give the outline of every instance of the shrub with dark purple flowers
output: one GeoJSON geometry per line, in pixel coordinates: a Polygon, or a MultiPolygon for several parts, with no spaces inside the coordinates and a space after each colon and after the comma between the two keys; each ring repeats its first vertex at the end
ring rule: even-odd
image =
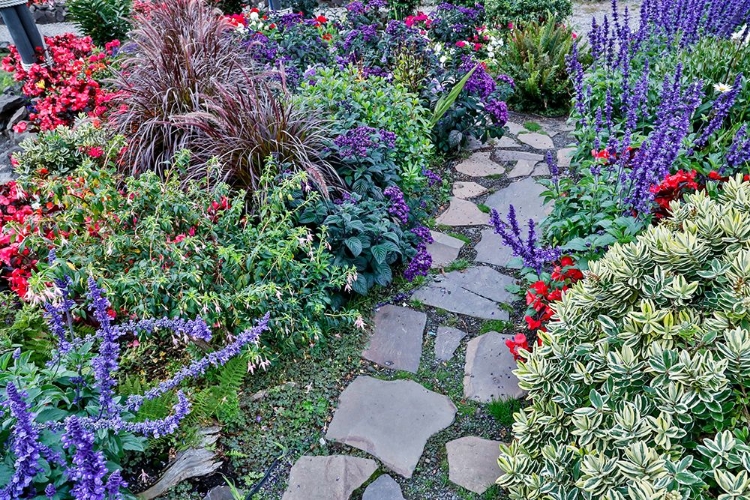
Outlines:
{"type": "MultiPolygon", "coordinates": [[[[182,391],[177,391],[178,402],[174,407],[172,415],[160,420],[138,420],[137,415],[143,403],[175,390],[186,380],[204,375],[208,368],[221,367],[259,341],[260,333],[267,329],[268,317],[264,317],[252,328],[238,335],[235,341],[186,367],[173,378],[162,383],[144,395],[121,397],[115,389],[119,360],[119,343],[122,337],[140,329],[141,322],[134,321],[116,326],[109,315],[110,304],[94,280],[89,278],[90,307],[99,328],[93,333],[83,336],[72,329],[73,321],[67,321],[64,333],[66,349],[53,351],[51,361],[42,369],[31,362],[29,351],[17,356],[8,352],[0,357],[0,403],[7,409],[1,417],[0,432],[3,454],[0,470],[0,499],[39,498],[43,495],[60,500],[118,500],[128,491],[119,466],[126,450],[144,451],[145,437],[161,436],[173,433],[190,410],[190,403],[182,391]]],[[[161,321],[159,327],[176,331],[210,332],[204,321],[161,321]]],[[[57,311],[68,318],[73,314],[72,301],[63,300],[57,311]]],[[[67,298],[67,281],[58,281],[59,295],[67,298]]],[[[51,327],[59,330],[59,317],[52,315],[50,319],[51,327]]]]}
{"type": "Polygon", "coordinates": [[[472,38],[476,33],[476,28],[484,24],[485,12],[484,7],[478,3],[471,7],[466,7],[449,3],[440,3],[431,16],[433,18],[430,31],[433,38],[450,46],[454,45],[458,42],[472,38]]]}

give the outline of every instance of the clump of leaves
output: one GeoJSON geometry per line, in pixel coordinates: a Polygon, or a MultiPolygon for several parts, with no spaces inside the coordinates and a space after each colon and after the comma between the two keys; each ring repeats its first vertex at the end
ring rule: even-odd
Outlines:
{"type": "Polygon", "coordinates": [[[66,5],[68,12],[73,20],[81,30],[84,35],[90,36],[94,43],[101,47],[113,40],[123,40],[127,35],[131,27],[129,17],[132,0],[69,0],[66,5]]]}

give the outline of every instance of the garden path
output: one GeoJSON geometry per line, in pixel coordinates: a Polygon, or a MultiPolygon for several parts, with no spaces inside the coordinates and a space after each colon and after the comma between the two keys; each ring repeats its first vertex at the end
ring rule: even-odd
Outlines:
{"type": "MultiPolygon", "coordinates": [[[[504,321],[518,318],[513,309],[518,297],[505,290],[516,281],[511,264],[512,255],[489,225],[489,208],[496,208],[503,216],[513,203],[520,221],[543,218],[548,211],[541,197],[542,188],[534,179],[549,176],[549,168],[543,160],[548,150],[562,167],[570,165],[570,127],[561,119],[541,119],[521,125],[522,117],[508,124],[509,134],[492,144],[470,146],[470,155],[455,166],[453,192],[448,206],[436,220],[440,231],[432,231],[435,242],[428,248],[434,259],[432,267],[441,270],[413,293],[410,305],[384,305],[375,312],[370,340],[361,357],[377,365],[406,375],[395,380],[383,380],[367,375],[358,375],[339,396],[339,404],[325,435],[326,440],[355,448],[378,460],[385,473],[369,484],[362,495],[364,500],[404,500],[401,488],[413,475],[429,439],[453,424],[460,396],[447,397],[405,378],[427,368],[425,357],[438,363],[450,360],[463,342],[463,399],[485,403],[524,396],[513,373],[516,364],[504,341],[514,333],[491,331],[472,337],[460,329],[440,324],[434,339],[434,355],[423,356],[429,315],[436,311],[450,311],[475,324],[496,320],[500,331],[504,321]]],[[[371,461],[342,454],[335,456],[337,468],[325,470],[310,465],[310,457],[302,457],[292,468],[284,500],[347,500],[355,490],[366,484],[376,469],[371,461]]],[[[439,444],[445,448],[451,482],[481,496],[501,473],[497,465],[499,441],[468,435],[439,444]]],[[[321,464],[332,457],[317,457],[321,464]]],[[[342,446],[343,452],[354,451],[342,446]]]]}

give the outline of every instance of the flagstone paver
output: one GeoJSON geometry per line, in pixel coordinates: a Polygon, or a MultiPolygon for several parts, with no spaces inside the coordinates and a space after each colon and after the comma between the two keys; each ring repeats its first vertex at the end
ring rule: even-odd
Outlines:
{"type": "Polygon", "coordinates": [[[568,148],[563,148],[557,151],[557,158],[558,166],[563,167],[569,167],[571,163],[572,157],[575,153],[576,149],[576,148],[572,147],[568,148]]]}
{"type": "Polygon", "coordinates": [[[370,484],[365,490],[361,500],[405,500],[399,485],[391,476],[386,474],[381,476],[370,484]]]}
{"type": "Polygon", "coordinates": [[[468,181],[456,181],[453,186],[453,195],[458,198],[465,199],[473,198],[481,195],[488,191],[481,185],[474,182],[468,181]]]}
{"type": "Polygon", "coordinates": [[[512,122],[507,122],[506,125],[509,131],[509,133],[515,136],[522,132],[526,131],[526,130],[522,125],[512,122]]]}
{"type": "Polygon", "coordinates": [[[522,146],[509,136],[504,136],[499,139],[495,145],[498,148],[504,149],[505,148],[519,148],[522,146]]]}
{"type": "Polygon", "coordinates": [[[427,245],[427,250],[432,257],[432,267],[437,268],[442,267],[454,261],[458,256],[462,247],[466,244],[464,241],[442,233],[431,231],[433,239],[433,243],[427,245]]]}
{"type": "Polygon", "coordinates": [[[430,436],[448,427],[454,420],[456,408],[452,401],[447,397],[428,390],[417,383],[409,380],[384,381],[365,376],[359,376],[340,394],[340,402],[327,431],[326,438],[358,448],[378,458],[386,467],[407,478],[411,477],[430,436]]]}
{"type": "Polygon", "coordinates": [[[458,329],[450,327],[440,326],[437,331],[434,348],[435,350],[435,358],[441,361],[447,361],[452,358],[462,339],[466,337],[467,333],[458,329]]]}
{"type": "Polygon", "coordinates": [[[484,225],[488,223],[489,219],[489,215],[481,212],[477,206],[472,202],[455,197],[452,197],[448,209],[435,220],[439,224],[456,227],[457,226],[463,226],[484,225]]]}
{"type": "Polygon", "coordinates": [[[551,175],[549,168],[549,165],[545,162],[540,162],[535,166],[534,171],[532,174],[533,177],[542,176],[547,176],[547,177],[551,175]]]}
{"type": "Polygon", "coordinates": [[[353,492],[365,482],[378,469],[375,460],[340,455],[336,456],[318,457],[304,456],[299,459],[291,469],[288,487],[281,500],[348,500],[353,492]]]}
{"type": "Polygon", "coordinates": [[[532,178],[529,177],[513,183],[507,187],[496,192],[489,196],[485,202],[487,206],[494,208],[500,213],[504,221],[508,213],[509,205],[513,205],[515,209],[519,225],[523,226],[527,224],[528,219],[533,219],[537,222],[546,216],[552,208],[551,206],[544,206],[541,194],[546,188],[538,183],[532,178]]]}
{"type": "Polygon", "coordinates": [[[500,165],[496,163],[490,158],[492,152],[486,151],[474,152],[469,158],[468,158],[458,163],[455,167],[457,171],[473,177],[485,177],[491,175],[498,175],[504,173],[505,169],[500,165]]]}
{"type": "Polygon", "coordinates": [[[514,278],[500,273],[491,268],[482,266],[470,268],[464,271],[453,271],[441,276],[437,276],[433,281],[413,294],[413,298],[427,305],[456,313],[484,319],[508,320],[509,316],[507,311],[501,308],[499,304],[511,300],[513,295],[504,288],[515,282],[514,278]]]}
{"type": "Polygon", "coordinates": [[[362,357],[390,369],[408,371],[415,374],[418,369],[422,351],[423,334],[427,319],[426,314],[403,307],[391,305],[385,305],[376,312],[374,319],[374,330],[368,348],[362,353],[362,357]]]}
{"type": "Polygon", "coordinates": [[[535,149],[541,150],[545,150],[554,149],[554,144],[551,138],[547,135],[536,132],[530,133],[518,134],[518,140],[530,146],[535,149]]]}
{"type": "Polygon", "coordinates": [[[499,162],[514,162],[520,160],[524,160],[536,162],[542,161],[545,157],[543,155],[535,153],[530,153],[522,151],[506,150],[498,149],[500,150],[495,150],[494,155],[495,160],[499,162]]]}
{"type": "Polygon", "coordinates": [[[500,442],[472,436],[467,436],[446,443],[450,481],[475,493],[482,494],[491,486],[502,473],[497,463],[500,442]]]}
{"type": "Polygon", "coordinates": [[[518,160],[512,170],[508,173],[508,177],[511,178],[526,177],[532,174],[535,166],[535,162],[526,160],[518,160]]]}
{"type": "Polygon", "coordinates": [[[511,267],[510,263],[513,258],[512,249],[504,243],[501,237],[495,233],[494,229],[486,229],[481,231],[481,241],[475,246],[476,254],[476,261],[495,265],[503,267],[511,267]]]}
{"type": "Polygon", "coordinates": [[[511,372],[518,366],[504,341],[512,336],[494,332],[490,332],[473,339],[467,344],[466,361],[464,379],[464,397],[476,401],[487,403],[497,399],[520,398],[526,393],[518,387],[518,378],[511,372]]]}

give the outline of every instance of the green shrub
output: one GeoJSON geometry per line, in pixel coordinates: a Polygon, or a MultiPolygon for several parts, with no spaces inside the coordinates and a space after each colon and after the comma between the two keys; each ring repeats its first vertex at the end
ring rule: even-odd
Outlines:
{"type": "MultiPolygon", "coordinates": [[[[501,73],[506,73],[514,79],[516,86],[510,102],[519,110],[535,112],[551,115],[560,115],[568,112],[571,104],[572,92],[572,84],[568,77],[566,66],[566,59],[571,53],[575,42],[572,29],[550,19],[543,23],[530,22],[510,32],[504,48],[497,56],[496,62],[501,73]]],[[[578,53],[582,53],[581,46],[578,53]]]]}
{"type": "Polygon", "coordinates": [[[511,23],[516,24],[546,19],[550,15],[555,20],[559,22],[572,14],[572,4],[571,0],[487,0],[485,6],[488,17],[494,24],[506,26],[511,23]]]}
{"type": "MultiPolygon", "coordinates": [[[[108,168],[85,161],[79,169],[66,176],[22,180],[27,193],[51,193],[53,202],[62,209],[38,221],[40,228],[54,228],[29,237],[24,244],[43,259],[48,248],[57,248],[57,258],[70,265],[74,291],[81,292],[89,275],[98,275],[109,293],[115,311],[145,317],[199,315],[221,335],[234,333],[247,327],[261,313],[270,312],[272,330],[263,340],[275,350],[297,349],[322,339],[327,328],[347,318],[346,314],[332,311],[331,298],[347,281],[348,270],[331,265],[331,256],[326,250],[326,234],[295,225],[296,213],[288,209],[286,202],[304,181],[299,176],[272,183],[270,177],[263,180],[264,197],[257,200],[257,212],[246,214],[244,192],[232,197],[228,185],[219,182],[208,185],[195,182],[181,184],[177,172],[161,182],[151,171],[136,177],[121,178],[108,168]]],[[[47,272],[39,271],[30,278],[30,288],[43,291],[50,279],[47,272]]],[[[173,168],[178,172],[190,165],[189,153],[182,152],[173,168]]]]}
{"type": "Polygon", "coordinates": [[[614,245],[600,261],[590,262],[588,276],[564,295],[546,332],[539,332],[543,345],[525,355],[516,372],[521,388],[528,391],[531,405],[515,415],[514,432],[517,441],[501,447],[499,484],[510,489],[511,499],[599,499],[614,500],[746,498],[750,495],[750,442],[747,386],[750,381],[750,186],[738,178],[727,182],[715,201],[702,192],[688,195],[683,203],[672,202],[672,217],[640,234],[634,242],[614,245]]]}
{"type": "Polygon", "coordinates": [[[69,14],[84,35],[90,36],[95,44],[102,47],[108,42],[116,39],[121,40],[125,39],[131,27],[129,17],[131,6],[131,0],[68,0],[67,5],[69,14]]]}
{"type": "Polygon", "coordinates": [[[338,135],[358,126],[367,126],[396,133],[396,148],[403,188],[413,186],[422,182],[424,169],[428,167],[432,149],[430,138],[429,112],[419,104],[418,97],[410,93],[401,85],[391,83],[380,77],[361,78],[354,68],[343,71],[332,69],[321,69],[316,72],[314,85],[303,83],[296,101],[300,106],[323,114],[331,119],[333,132],[338,135]]]}

